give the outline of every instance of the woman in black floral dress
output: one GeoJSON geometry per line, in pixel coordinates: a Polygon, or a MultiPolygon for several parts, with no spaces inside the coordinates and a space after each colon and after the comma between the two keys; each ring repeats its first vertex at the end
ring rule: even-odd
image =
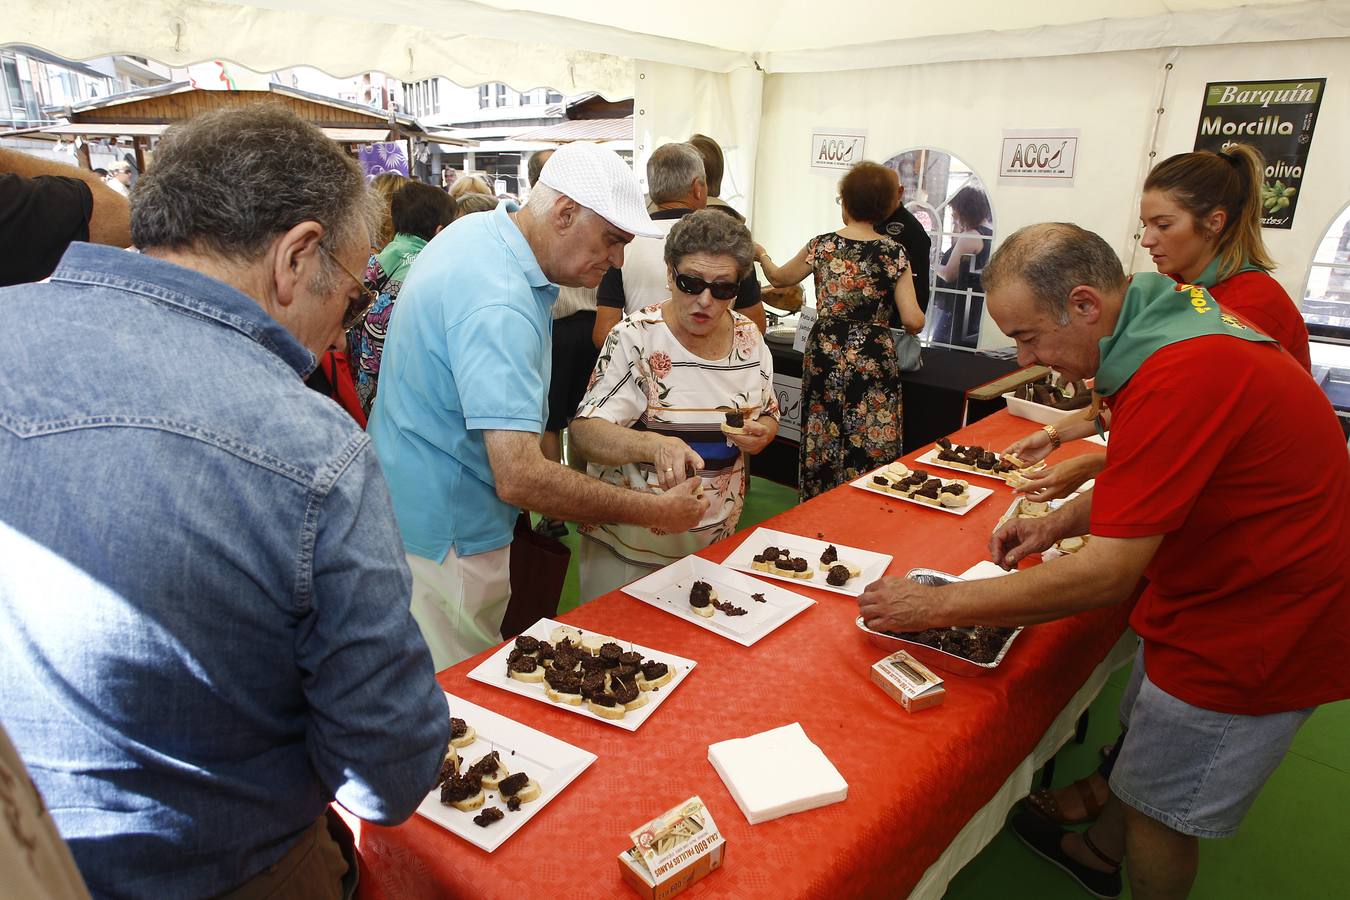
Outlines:
{"type": "Polygon", "coordinates": [[[865,161],[853,167],[839,183],[844,228],[814,237],[792,260],[781,267],[774,264],[762,247],[756,246],[756,258],[770,283],[777,287],[791,286],[814,272],[818,319],[808,338],[803,362],[802,409],[799,485],[803,500],[843,484],[902,455],[902,402],[897,357],[890,328],[899,325],[916,334],[925,321],[916,300],[906,258],[899,244],[874,229],[900,203],[900,186],[895,171],[865,161]]]}

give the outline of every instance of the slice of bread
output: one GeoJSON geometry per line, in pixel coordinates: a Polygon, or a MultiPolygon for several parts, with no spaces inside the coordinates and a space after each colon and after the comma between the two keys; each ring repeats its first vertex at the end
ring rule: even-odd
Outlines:
{"type": "Polygon", "coordinates": [[[450,804],[453,808],[467,812],[475,810],[480,808],[484,805],[486,798],[485,792],[481,789],[477,794],[461,801],[455,801],[450,804]]]}
{"type": "Polygon", "coordinates": [[[596,715],[613,720],[618,720],[623,718],[626,711],[624,706],[620,705],[616,705],[612,707],[601,706],[590,701],[586,701],[586,708],[596,715]]]}
{"type": "Polygon", "coordinates": [[[550,686],[546,686],[546,695],[548,699],[556,703],[579,706],[583,703],[583,696],[579,693],[560,693],[550,686]]]}

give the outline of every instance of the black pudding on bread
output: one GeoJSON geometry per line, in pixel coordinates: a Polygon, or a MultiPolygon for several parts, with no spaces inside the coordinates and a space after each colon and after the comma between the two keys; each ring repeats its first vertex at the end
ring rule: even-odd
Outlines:
{"type": "Polygon", "coordinates": [[[462,737],[467,733],[467,724],[464,719],[455,717],[450,717],[450,736],[452,740],[462,737]]]}
{"type": "Polygon", "coordinates": [[[494,750],[490,752],[472,765],[468,770],[468,774],[480,777],[494,775],[500,767],[500,761],[499,752],[494,750]]]}
{"type": "Polygon", "coordinates": [[[526,653],[533,653],[538,650],[540,643],[537,639],[531,636],[522,634],[516,638],[515,645],[516,648],[526,653]]]}
{"type": "Polygon", "coordinates": [[[707,582],[701,581],[695,581],[690,591],[689,600],[691,606],[699,608],[707,607],[711,601],[711,587],[707,582]]]}
{"type": "Polygon", "coordinates": [[[915,494],[934,499],[937,499],[941,485],[941,481],[937,479],[932,479],[927,481],[915,491],[915,494]]]}
{"type": "Polygon", "coordinates": [[[940,493],[947,493],[959,496],[965,492],[965,486],[956,482],[951,482],[943,485],[940,490],[940,493]]]}
{"type": "Polygon", "coordinates": [[[779,549],[774,547],[767,547],[761,555],[763,556],[766,561],[774,561],[778,559],[781,554],[779,549]]]}
{"type": "Polygon", "coordinates": [[[834,586],[842,586],[850,579],[850,571],[845,565],[834,565],[828,570],[827,579],[828,584],[834,586]]]}
{"type": "Polygon", "coordinates": [[[646,680],[653,681],[665,675],[668,670],[667,664],[655,661],[648,661],[641,666],[642,675],[646,680]]]}
{"type": "Polygon", "coordinates": [[[820,562],[827,565],[833,563],[838,560],[838,555],[837,548],[831,543],[821,555],[820,562]]]}
{"type": "Polygon", "coordinates": [[[478,794],[481,789],[481,775],[471,771],[462,775],[453,774],[441,785],[440,802],[446,805],[467,800],[478,794]]]}
{"type": "Polygon", "coordinates": [[[530,673],[535,671],[539,668],[537,660],[533,656],[522,654],[508,663],[508,670],[521,673],[530,673]]]}
{"type": "Polygon", "coordinates": [[[619,664],[619,661],[623,651],[619,644],[612,642],[607,642],[601,646],[599,653],[599,657],[606,668],[611,668],[619,664]]]}
{"type": "Polygon", "coordinates": [[[725,413],[725,422],[730,427],[739,428],[744,427],[744,413],[739,410],[733,410],[725,413]]]}
{"type": "Polygon", "coordinates": [[[589,702],[598,706],[609,708],[619,705],[617,700],[612,696],[607,693],[601,692],[588,697],[589,702]]]}
{"type": "Polygon", "coordinates": [[[578,673],[560,670],[556,666],[549,669],[545,674],[545,682],[556,691],[560,693],[574,694],[580,693],[581,683],[581,678],[578,673]]]}
{"type": "Polygon", "coordinates": [[[634,680],[614,677],[611,681],[611,692],[618,703],[626,704],[636,700],[640,692],[634,680]]]}
{"type": "Polygon", "coordinates": [[[499,793],[503,796],[509,797],[518,794],[529,782],[529,776],[523,772],[518,772],[511,775],[499,782],[498,789],[499,793]]]}
{"type": "Polygon", "coordinates": [[[641,665],[642,659],[642,655],[635,651],[628,651],[621,654],[619,658],[619,662],[621,666],[628,666],[637,667],[641,665]]]}

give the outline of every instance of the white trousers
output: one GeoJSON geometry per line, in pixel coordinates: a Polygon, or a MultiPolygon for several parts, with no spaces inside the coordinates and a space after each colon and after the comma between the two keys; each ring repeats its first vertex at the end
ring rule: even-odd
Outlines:
{"type": "Polygon", "coordinates": [[[655,564],[647,566],[622,560],[608,547],[582,536],[580,543],[579,590],[582,603],[587,602],[649,575],[662,567],[655,564]]]}
{"type": "Polygon", "coordinates": [[[458,558],[452,549],[441,563],[411,554],[406,556],[413,578],[411,611],[430,650],[436,672],[442,670],[501,642],[500,628],[510,597],[509,545],[497,550],[458,558]]]}

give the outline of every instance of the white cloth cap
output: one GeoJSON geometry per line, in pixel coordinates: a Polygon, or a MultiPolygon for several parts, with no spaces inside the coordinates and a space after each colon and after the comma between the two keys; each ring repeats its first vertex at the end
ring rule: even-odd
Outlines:
{"type": "Polygon", "coordinates": [[[642,194],[635,177],[625,162],[614,152],[592,143],[578,141],[561,146],[546,162],[539,177],[539,182],[593,211],[620,230],[637,236],[660,237],[661,233],[648,214],[642,194]]]}

